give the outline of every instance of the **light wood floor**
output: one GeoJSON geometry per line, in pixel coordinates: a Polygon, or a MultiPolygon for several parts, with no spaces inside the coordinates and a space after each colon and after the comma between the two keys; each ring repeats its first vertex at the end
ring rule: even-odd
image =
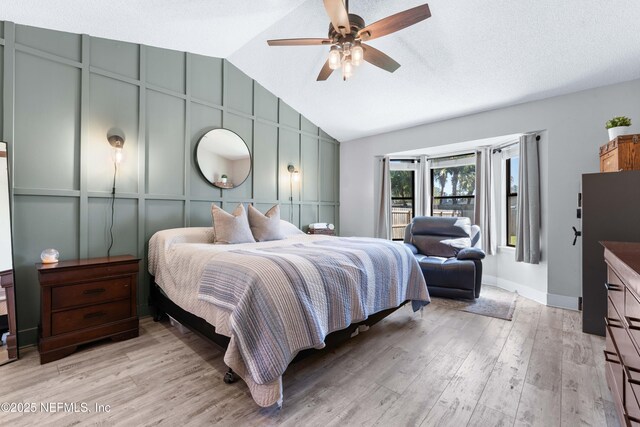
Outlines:
{"type": "Polygon", "coordinates": [[[155,323],[149,318],[141,319],[141,336],[134,340],[96,345],[59,361],[40,366],[35,349],[23,351],[23,359],[0,368],[0,402],[86,402],[93,411],[95,404],[110,405],[109,413],[42,413],[30,414],[0,413],[0,425],[69,425],[73,424],[130,425],[320,425],[325,426],[342,425],[503,426],[518,425],[615,426],[617,422],[603,370],[603,339],[581,333],[580,313],[546,307],[519,297],[514,321],[499,320],[431,305],[425,309],[422,318],[403,308],[368,331],[359,335],[332,352],[293,364],[284,376],[284,405],[282,409],[260,409],[252,400],[243,381],[228,386],[221,381],[225,368],[220,350],[193,334],[182,335],[167,323],[155,323]]]}

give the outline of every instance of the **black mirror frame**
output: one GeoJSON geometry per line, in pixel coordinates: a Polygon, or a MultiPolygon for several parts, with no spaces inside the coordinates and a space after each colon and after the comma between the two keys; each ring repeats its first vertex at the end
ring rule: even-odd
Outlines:
{"type": "Polygon", "coordinates": [[[212,127],[207,129],[200,135],[196,144],[194,148],[193,158],[196,166],[201,177],[211,186],[221,190],[232,190],[241,186],[249,177],[252,173],[253,169],[253,155],[248,145],[244,139],[237,133],[229,129],[225,128],[212,127]],[[197,155],[199,146],[203,139],[207,134],[214,130],[224,130],[232,133],[238,137],[245,145],[249,154],[250,163],[249,168],[247,175],[239,184],[235,185],[231,188],[220,187],[211,182],[204,174],[201,169],[199,164],[197,155]]]}

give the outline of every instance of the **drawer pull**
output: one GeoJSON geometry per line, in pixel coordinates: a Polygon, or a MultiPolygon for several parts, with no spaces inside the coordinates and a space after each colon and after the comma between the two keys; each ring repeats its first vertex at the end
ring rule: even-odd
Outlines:
{"type": "Polygon", "coordinates": [[[89,319],[94,318],[105,316],[107,314],[103,311],[97,311],[99,312],[94,312],[85,314],[84,317],[85,319],[89,319]]]}
{"type": "Polygon", "coordinates": [[[630,415],[626,413],[625,412],[624,416],[628,423],[629,424],[630,424],[629,421],[632,421],[636,423],[640,423],[640,419],[636,417],[630,415]]]}
{"type": "Polygon", "coordinates": [[[632,378],[631,373],[631,372],[640,373],[640,370],[630,367],[623,365],[623,368],[625,372],[625,376],[626,376],[628,382],[635,385],[640,385],[640,380],[632,378]]]}
{"type": "Polygon", "coordinates": [[[605,288],[609,291],[618,292],[622,292],[623,290],[622,286],[617,284],[609,283],[605,283],[605,288]]]}
{"type": "Polygon", "coordinates": [[[613,356],[618,357],[617,353],[605,350],[604,349],[605,361],[608,362],[616,364],[620,364],[620,361],[618,360],[610,359],[609,356],[613,356]]]}
{"type": "Polygon", "coordinates": [[[623,327],[620,320],[618,319],[613,318],[605,317],[605,325],[614,328],[623,328],[623,327]],[[615,324],[612,322],[617,322],[621,324],[615,324]]]}
{"type": "Polygon", "coordinates": [[[640,330],[640,319],[634,317],[626,316],[625,315],[625,319],[626,319],[629,326],[629,329],[634,330],[640,330]],[[633,323],[635,322],[636,324],[633,323]]]}
{"type": "Polygon", "coordinates": [[[107,290],[104,288],[96,288],[92,289],[84,290],[83,293],[85,295],[90,295],[99,294],[104,292],[107,290]]]}

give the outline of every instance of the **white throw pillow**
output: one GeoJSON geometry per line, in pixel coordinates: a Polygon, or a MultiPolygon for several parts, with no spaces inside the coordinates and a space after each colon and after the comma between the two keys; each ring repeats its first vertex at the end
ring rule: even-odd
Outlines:
{"type": "Polygon", "coordinates": [[[280,218],[280,212],[279,205],[276,204],[264,214],[250,204],[248,207],[248,218],[252,234],[256,241],[260,242],[265,241],[280,240],[284,238],[283,234],[281,233],[280,218]]]}
{"type": "Polygon", "coordinates": [[[306,234],[298,228],[293,224],[285,220],[280,220],[280,230],[284,237],[293,236],[293,235],[306,234]]]}
{"type": "Polygon", "coordinates": [[[212,203],[212,219],[214,231],[214,243],[232,244],[243,243],[251,243],[255,241],[250,228],[246,212],[242,203],[240,203],[231,215],[216,205],[212,203]]]}

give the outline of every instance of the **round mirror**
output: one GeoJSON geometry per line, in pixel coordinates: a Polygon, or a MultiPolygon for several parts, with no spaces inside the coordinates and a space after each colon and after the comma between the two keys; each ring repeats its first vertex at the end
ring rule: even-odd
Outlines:
{"type": "Polygon", "coordinates": [[[202,136],[199,140],[196,149],[196,161],[201,173],[207,181],[218,188],[227,189],[234,188],[242,184],[249,175],[251,168],[251,156],[248,147],[242,138],[232,131],[225,129],[213,129],[202,136]]]}

